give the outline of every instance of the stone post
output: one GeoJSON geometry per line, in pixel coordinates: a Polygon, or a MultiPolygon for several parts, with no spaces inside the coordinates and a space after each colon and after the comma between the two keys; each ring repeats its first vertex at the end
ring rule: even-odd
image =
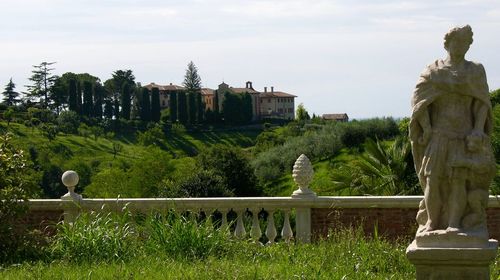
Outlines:
{"type": "MultiPolygon", "coordinates": [[[[317,196],[313,191],[309,189],[309,185],[313,177],[314,172],[311,163],[307,157],[302,153],[296,161],[293,168],[293,178],[295,182],[298,186],[297,190],[292,193],[292,198],[297,199],[307,199],[314,200],[317,196]]],[[[301,207],[296,209],[296,233],[297,241],[305,243],[311,243],[311,208],[301,207]]]]}
{"type": "Polygon", "coordinates": [[[79,181],[79,175],[74,171],[71,170],[64,172],[61,178],[63,183],[67,188],[69,192],[61,197],[61,200],[64,204],[64,222],[69,223],[73,223],[78,215],[79,209],[79,205],[82,200],[82,196],[74,192],[75,188],[79,181]]]}

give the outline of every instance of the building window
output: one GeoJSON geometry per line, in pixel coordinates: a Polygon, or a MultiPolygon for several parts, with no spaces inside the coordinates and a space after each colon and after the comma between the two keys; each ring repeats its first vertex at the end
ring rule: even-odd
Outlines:
{"type": "Polygon", "coordinates": [[[268,99],[268,103],[271,103],[271,99],[268,99]]]}

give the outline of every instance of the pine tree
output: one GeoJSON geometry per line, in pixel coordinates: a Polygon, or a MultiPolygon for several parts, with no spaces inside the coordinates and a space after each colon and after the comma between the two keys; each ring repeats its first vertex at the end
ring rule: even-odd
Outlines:
{"type": "Polygon", "coordinates": [[[177,93],[178,92],[174,91],[170,93],[170,102],[169,106],[170,114],[170,121],[173,123],[177,121],[177,112],[178,112],[177,108],[178,104],[177,99],[177,93]]]}
{"type": "Polygon", "coordinates": [[[129,120],[130,118],[131,104],[131,87],[129,83],[125,82],[124,82],[122,86],[121,97],[121,106],[122,110],[121,114],[122,116],[125,120],[129,120]]]}
{"type": "Polygon", "coordinates": [[[153,89],[152,87],[151,100],[151,120],[154,122],[159,122],[160,120],[161,115],[160,108],[160,104],[159,89],[155,87],[153,89]]]}
{"type": "Polygon", "coordinates": [[[147,122],[151,121],[151,107],[149,90],[145,87],[142,90],[141,110],[141,120],[147,122]]]}
{"type": "Polygon", "coordinates": [[[69,110],[76,112],[78,111],[77,96],[77,83],[76,79],[70,79],[69,82],[69,110]]]}
{"type": "Polygon", "coordinates": [[[19,94],[19,93],[15,91],[14,92],[15,86],[15,85],[12,80],[12,77],[7,85],[6,84],[5,91],[2,93],[4,96],[3,102],[8,106],[13,106],[20,102],[19,98],[18,100],[19,94]]]}
{"type": "Polygon", "coordinates": [[[55,64],[55,62],[43,62],[39,65],[34,65],[34,70],[32,70],[32,75],[29,79],[33,84],[27,86],[29,92],[27,97],[30,99],[43,99],[43,103],[45,108],[47,108],[50,102],[48,94],[50,88],[53,84],[56,78],[51,72],[55,68],[50,68],[51,65],[55,64]]]}
{"type": "Polygon", "coordinates": [[[198,69],[192,61],[188,65],[185,75],[183,84],[186,89],[187,93],[187,120],[189,124],[193,124],[197,122],[198,118],[196,113],[200,110],[197,108],[196,95],[201,93],[201,79],[198,73],[198,69]]]}
{"type": "Polygon", "coordinates": [[[183,124],[187,124],[187,110],[186,93],[183,91],[179,91],[177,95],[178,105],[178,121],[183,124]]]}
{"type": "Polygon", "coordinates": [[[84,90],[83,97],[83,102],[82,113],[83,115],[88,117],[92,117],[93,113],[93,102],[92,98],[93,94],[93,84],[89,81],[84,81],[83,86],[84,90]]]}

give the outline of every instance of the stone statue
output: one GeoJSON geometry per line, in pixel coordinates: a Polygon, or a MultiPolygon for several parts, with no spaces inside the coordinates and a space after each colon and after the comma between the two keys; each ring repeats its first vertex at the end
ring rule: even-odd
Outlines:
{"type": "Polygon", "coordinates": [[[444,46],[449,55],[443,60],[439,59],[427,66],[421,74],[412,98],[412,114],[410,124],[410,136],[416,171],[424,191],[424,198],[420,204],[417,219],[419,226],[415,239],[418,246],[440,247],[460,244],[462,246],[479,246],[488,244],[485,209],[488,199],[488,187],[495,174],[495,162],[489,136],[492,129],[492,111],[485,71],[481,64],[465,60],[465,55],[473,41],[471,26],[452,28],[445,36],[444,46]]]}

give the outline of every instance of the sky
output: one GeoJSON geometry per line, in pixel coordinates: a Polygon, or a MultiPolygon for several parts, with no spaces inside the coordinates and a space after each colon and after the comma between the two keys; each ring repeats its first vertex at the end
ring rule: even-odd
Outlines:
{"type": "Polygon", "coordinates": [[[446,55],[443,45],[443,36],[452,27],[471,24],[474,34],[474,42],[465,58],[484,64],[490,89],[500,89],[500,0],[430,0],[408,1],[370,0],[353,1],[293,0],[282,1],[204,0],[18,0],[0,2],[0,93],[11,77],[19,91],[24,91],[33,66],[43,61],[56,62],[54,73],[60,75],[66,72],[90,73],[103,81],[110,78],[113,71],[120,69],[132,69],[137,82],[164,84],[170,83],[181,84],[188,62],[193,61],[198,68],[204,87],[215,88],[223,81],[233,87],[244,87],[246,81],[252,81],[254,89],[262,91],[266,87],[296,95],[296,106],[301,102],[311,114],[346,113],[353,119],[390,116],[398,118],[410,115],[410,99],[418,77],[426,65],[446,55]]]}

